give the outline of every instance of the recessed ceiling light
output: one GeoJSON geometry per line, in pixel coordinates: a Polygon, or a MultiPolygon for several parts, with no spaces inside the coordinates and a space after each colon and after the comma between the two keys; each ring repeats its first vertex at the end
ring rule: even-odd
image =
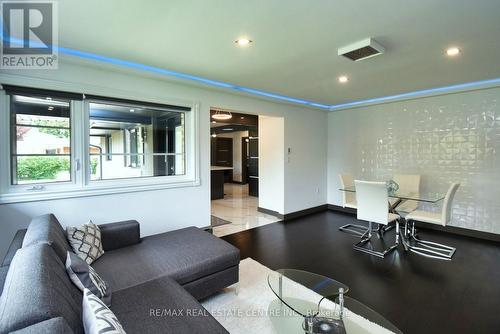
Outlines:
{"type": "Polygon", "coordinates": [[[53,106],[49,106],[48,109],[50,111],[54,110],[54,107],[53,106]]]}
{"type": "Polygon", "coordinates": [[[343,75],[343,76],[338,77],[338,82],[341,83],[346,83],[350,80],[349,79],[348,77],[343,75]]]}
{"type": "Polygon", "coordinates": [[[234,129],[232,128],[225,128],[222,130],[227,131],[231,131],[234,129]]]}
{"type": "Polygon", "coordinates": [[[446,54],[449,56],[458,56],[456,55],[460,54],[461,50],[457,47],[451,47],[446,50],[446,54]]]}
{"type": "Polygon", "coordinates": [[[242,46],[242,47],[250,45],[253,41],[245,37],[239,37],[235,42],[238,46],[242,46]]]}
{"type": "Polygon", "coordinates": [[[134,111],[135,113],[135,109],[129,109],[129,111],[133,113],[134,111]]]}
{"type": "Polygon", "coordinates": [[[212,123],[218,123],[216,121],[212,121],[212,123]]]}
{"type": "Polygon", "coordinates": [[[217,136],[214,132],[211,136],[215,138],[217,136]]]}

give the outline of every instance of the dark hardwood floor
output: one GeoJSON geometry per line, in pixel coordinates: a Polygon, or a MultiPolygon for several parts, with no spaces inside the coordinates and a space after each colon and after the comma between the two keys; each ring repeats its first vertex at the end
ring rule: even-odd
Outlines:
{"type": "Polygon", "coordinates": [[[405,333],[500,333],[500,244],[441,232],[422,229],[420,235],[422,239],[435,241],[456,247],[457,251],[451,262],[424,258],[412,253],[405,253],[402,248],[383,259],[355,251],[351,247],[357,238],[338,231],[338,226],[355,221],[354,217],[346,214],[327,211],[283,223],[279,222],[227,236],[223,238],[240,249],[242,258],[250,257],[272,269],[293,268],[314,272],[330,277],[346,284],[350,287],[349,295],[371,307],[387,318],[405,333]]]}

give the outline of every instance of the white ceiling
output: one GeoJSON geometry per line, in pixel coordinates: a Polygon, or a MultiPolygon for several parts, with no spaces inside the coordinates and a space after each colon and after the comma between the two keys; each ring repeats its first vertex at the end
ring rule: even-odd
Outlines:
{"type": "Polygon", "coordinates": [[[327,104],[336,104],[436,87],[500,77],[500,0],[377,0],[251,0],[152,0],[148,1],[114,0],[65,0],[59,2],[59,44],[66,47],[118,58],[240,85],[327,104]],[[359,62],[352,62],[337,55],[337,48],[367,37],[373,37],[387,49],[386,54],[359,62]],[[247,35],[255,42],[248,48],[237,48],[233,42],[239,35],[247,35]],[[457,46],[464,51],[458,58],[444,57],[444,50],[451,45],[457,46]],[[337,82],[337,77],[344,74],[350,77],[349,83],[342,85],[337,82]]]}

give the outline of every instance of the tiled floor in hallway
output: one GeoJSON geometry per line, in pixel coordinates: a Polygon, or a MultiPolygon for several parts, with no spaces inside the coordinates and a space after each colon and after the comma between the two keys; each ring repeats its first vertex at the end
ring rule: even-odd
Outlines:
{"type": "Polygon", "coordinates": [[[231,224],[222,225],[213,228],[213,234],[217,236],[223,236],[279,221],[279,218],[259,212],[257,211],[258,203],[258,197],[248,196],[248,185],[244,185],[225,183],[224,188],[225,195],[224,199],[220,199],[211,201],[211,214],[217,217],[231,222],[231,224]]]}

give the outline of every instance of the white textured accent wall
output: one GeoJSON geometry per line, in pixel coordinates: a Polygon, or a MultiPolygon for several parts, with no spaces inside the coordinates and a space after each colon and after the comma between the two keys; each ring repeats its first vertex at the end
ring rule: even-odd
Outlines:
{"type": "MultiPolygon", "coordinates": [[[[422,175],[422,191],[445,192],[451,182],[460,182],[461,186],[458,191],[453,206],[452,225],[465,228],[496,233],[500,232],[500,87],[431,97],[334,112],[329,114],[328,159],[328,201],[332,204],[341,205],[341,197],[339,189],[338,172],[350,172],[357,178],[373,180],[385,180],[397,173],[417,173],[422,175]]],[[[425,209],[440,210],[440,205],[423,205],[425,209]]]]}

